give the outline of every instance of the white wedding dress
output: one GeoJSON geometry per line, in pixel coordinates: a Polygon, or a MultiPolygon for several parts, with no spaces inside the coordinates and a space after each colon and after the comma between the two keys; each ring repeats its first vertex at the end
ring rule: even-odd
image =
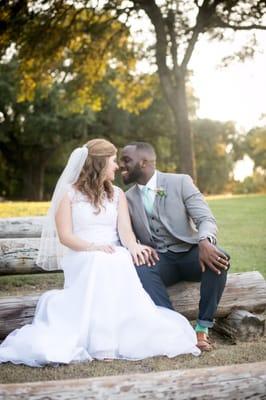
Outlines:
{"type": "Polygon", "coordinates": [[[117,230],[117,208],[120,188],[115,187],[114,201],[105,200],[104,207],[99,214],[95,214],[95,208],[87,201],[85,196],[73,189],[68,192],[72,203],[73,233],[89,242],[111,244],[115,245],[115,253],[111,254],[98,251],[90,252],[77,252],[69,249],[62,262],[65,280],[64,289],[47,291],[40,297],[32,324],[28,324],[10,333],[0,346],[0,362],[20,363],[36,367],[51,363],[66,363],[105,358],[134,360],[163,355],[170,357],[188,353],[199,355],[200,351],[196,346],[196,334],[186,318],[171,310],[156,306],[142,287],[129,252],[120,245],[117,230]]]}

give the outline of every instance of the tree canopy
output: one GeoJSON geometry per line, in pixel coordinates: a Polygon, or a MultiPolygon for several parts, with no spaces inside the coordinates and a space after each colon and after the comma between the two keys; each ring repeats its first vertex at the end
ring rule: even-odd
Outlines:
{"type": "Polygon", "coordinates": [[[266,126],[262,126],[264,127],[257,127],[250,130],[247,135],[245,149],[248,155],[253,159],[255,166],[255,168],[261,168],[265,173],[266,175],[266,126]]]}
{"type": "Polygon", "coordinates": [[[89,108],[82,113],[66,112],[64,99],[61,98],[61,93],[64,88],[62,84],[54,85],[51,89],[48,96],[44,96],[40,88],[36,92],[33,101],[26,100],[17,102],[17,93],[19,82],[18,63],[14,60],[9,63],[0,65],[0,148],[3,164],[10,167],[6,169],[5,183],[9,186],[9,195],[16,195],[21,194],[24,198],[33,199],[42,199],[43,193],[44,172],[47,165],[54,155],[59,159],[63,148],[78,142],[87,138],[87,126],[93,116],[89,108]]]}
{"type": "MultiPolygon", "coordinates": [[[[18,146],[25,149],[21,165],[28,160],[28,168],[32,170],[32,187],[38,186],[35,181],[42,180],[43,171],[38,177],[33,177],[38,161],[42,172],[49,156],[67,143],[92,132],[99,132],[104,128],[105,134],[124,132],[121,138],[109,137],[115,141],[121,142],[132,134],[151,140],[162,154],[160,161],[164,163],[164,169],[170,169],[178,165],[181,172],[185,172],[196,178],[198,171],[200,183],[204,168],[202,161],[197,168],[195,160],[200,163],[202,147],[197,135],[193,136],[193,129],[198,129],[208,138],[210,123],[202,132],[203,122],[192,125],[193,119],[190,113],[189,63],[198,42],[204,37],[217,41],[225,40],[229,31],[233,38],[235,31],[248,31],[252,33],[259,29],[265,29],[266,3],[261,0],[252,0],[248,2],[241,0],[224,1],[220,0],[132,0],[128,1],[116,0],[69,1],[65,0],[0,0],[0,33],[1,83],[2,87],[0,132],[2,157],[5,163],[18,162],[14,155],[18,146]],[[157,67],[156,73],[142,73],[137,69],[138,61],[147,59],[157,67]],[[132,34],[134,24],[137,18],[144,20],[145,26],[139,27],[142,34],[141,41],[132,34]],[[153,38],[153,45],[147,46],[145,42],[145,34],[148,24],[153,38]],[[14,63],[9,77],[5,76],[10,63],[14,63]],[[33,155],[38,153],[41,157],[35,161],[33,155]],[[111,113],[114,108],[119,115],[111,113]],[[31,155],[26,156],[28,147],[31,155]],[[16,85],[10,85],[13,78],[16,85]],[[152,139],[152,131],[157,137],[152,139]],[[117,127],[112,132],[115,122],[117,127]],[[121,129],[120,123],[125,124],[121,129]],[[29,161],[32,156],[31,167],[29,161]]],[[[253,42],[253,48],[246,46],[235,55],[240,60],[253,55],[255,47],[253,42]]],[[[227,143],[217,126],[213,125],[214,132],[211,141],[217,136],[227,143]]],[[[254,139],[250,139],[249,150],[255,156],[253,145],[254,139]]]]}

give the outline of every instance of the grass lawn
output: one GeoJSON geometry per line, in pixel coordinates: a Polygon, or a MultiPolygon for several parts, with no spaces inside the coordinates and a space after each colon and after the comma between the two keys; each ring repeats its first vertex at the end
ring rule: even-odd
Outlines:
{"type": "MultiPolygon", "coordinates": [[[[171,359],[160,357],[133,362],[121,361],[104,362],[94,361],[90,363],[74,364],[67,366],[36,368],[31,368],[24,366],[15,366],[10,364],[0,365],[0,383],[46,380],[78,378],[97,376],[159,371],[165,370],[202,367],[261,361],[266,361],[266,337],[255,342],[232,344],[230,340],[212,333],[218,345],[213,352],[204,354],[200,357],[187,356],[181,356],[171,359]]],[[[266,195],[250,195],[244,196],[223,197],[219,196],[206,199],[217,219],[219,229],[219,245],[230,253],[232,260],[231,272],[259,270],[266,278],[266,195]]],[[[62,287],[63,281],[63,273],[43,274],[0,277],[0,285],[1,295],[13,295],[47,290],[51,288],[62,287]]],[[[0,217],[35,215],[44,215],[49,203],[16,203],[8,202],[0,204],[0,217]]]]}
{"type": "Polygon", "coordinates": [[[4,202],[0,203],[0,218],[18,217],[29,216],[37,216],[46,215],[49,206],[49,202],[18,202],[6,201],[8,202],[4,202]]]}
{"type": "Polygon", "coordinates": [[[228,251],[231,256],[231,272],[248,271],[259,270],[266,278],[266,195],[250,195],[246,196],[238,196],[219,198],[208,199],[208,202],[217,220],[219,229],[218,238],[220,246],[228,251]]]}

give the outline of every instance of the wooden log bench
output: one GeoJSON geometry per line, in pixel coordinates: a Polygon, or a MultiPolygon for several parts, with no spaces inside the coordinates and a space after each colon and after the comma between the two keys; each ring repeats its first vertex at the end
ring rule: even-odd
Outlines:
{"type": "Polygon", "coordinates": [[[39,216],[41,217],[26,217],[4,218],[0,218],[0,238],[23,238],[30,237],[28,238],[36,237],[41,237],[42,225],[45,217],[39,216]]]}
{"type": "Polygon", "coordinates": [[[143,374],[135,374],[93,378],[37,382],[0,385],[0,400],[38,400],[45,399],[70,400],[74,399],[85,400],[99,399],[104,400],[127,400],[150,399],[154,400],[161,399],[168,400],[172,399],[181,400],[196,399],[200,400],[211,399],[265,399],[266,387],[266,362],[257,362],[259,363],[244,364],[207,368],[168,371],[143,374]]]}
{"type": "MultiPolygon", "coordinates": [[[[263,312],[266,308],[266,283],[262,275],[257,271],[252,272],[229,274],[226,287],[215,318],[225,318],[229,316],[233,310],[240,309],[248,311],[251,313],[258,313],[263,312]]],[[[26,324],[31,322],[34,314],[34,312],[40,294],[11,297],[0,297],[0,339],[2,339],[11,331],[26,324]]],[[[169,294],[175,309],[189,319],[194,320],[197,318],[199,294],[199,283],[183,282],[175,285],[169,288],[169,294]]],[[[262,330],[259,334],[264,334],[265,328],[263,324],[262,330]]]]}
{"type": "Polygon", "coordinates": [[[47,272],[36,265],[36,261],[40,242],[40,238],[32,238],[26,237],[24,238],[16,238],[0,239],[0,275],[30,274],[35,273],[43,273],[47,272]]]}
{"type": "Polygon", "coordinates": [[[45,217],[18,217],[14,218],[0,218],[0,275],[22,274],[33,273],[46,272],[36,265],[36,260],[38,252],[41,233],[42,229],[42,225],[45,217]]]}

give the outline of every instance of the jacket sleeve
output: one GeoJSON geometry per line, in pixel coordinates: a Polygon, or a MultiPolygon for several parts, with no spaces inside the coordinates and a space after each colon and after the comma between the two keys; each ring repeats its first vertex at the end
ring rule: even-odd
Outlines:
{"type": "Polygon", "coordinates": [[[182,184],[182,195],[184,204],[188,214],[192,219],[198,231],[198,236],[199,240],[207,237],[208,236],[213,236],[215,239],[217,234],[218,229],[217,226],[216,221],[211,211],[202,194],[199,190],[194,184],[190,176],[188,175],[183,175],[182,184]]]}

